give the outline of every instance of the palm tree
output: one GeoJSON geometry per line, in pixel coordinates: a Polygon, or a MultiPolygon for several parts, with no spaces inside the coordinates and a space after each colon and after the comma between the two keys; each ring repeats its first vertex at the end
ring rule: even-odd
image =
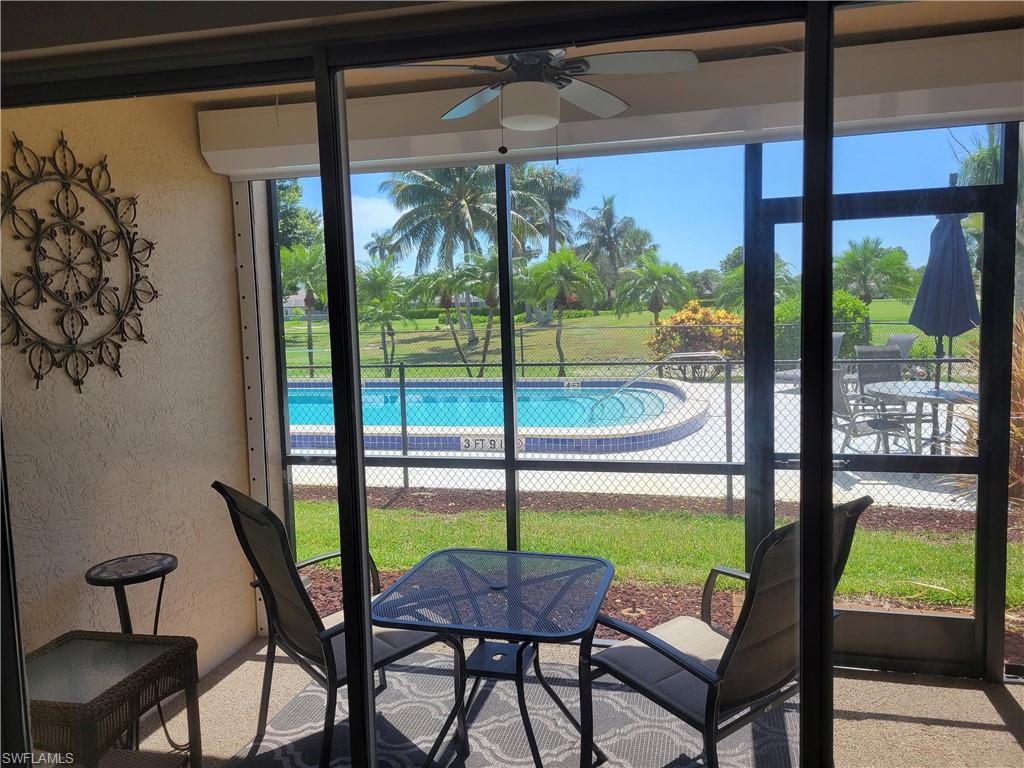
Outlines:
{"type": "Polygon", "coordinates": [[[443,266],[435,271],[417,276],[410,291],[410,298],[414,298],[423,303],[432,303],[436,301],[445,314],[445,321],[451,335],[455,349],[469,377],[473,375],[458,335],[451,311],[455,303],[455,297],[466,290],[465,267],[450,268],[443,266]]]}
{"type": "Polygon", "coordinates": [[[591,263],[580,260],[572,250],[564,248],[549,255],[545,261],[535,266],[531,271],[531,280],[536,296],[544,299],[553,298],[556,315],[556,325],[555,344],[559,359],[559,377],[565,377],[565,356],[561,341],[564,310],[572,304],[587,304],[603,292],[603,287],[595,267],[591,263]]]}
{"type": "Polygon", "coordinates": [[[542,164],[538,165],[524,165],[514,181],[517,188],[529,194],[532,201],[539,202],[539,220],[532,222],[537,230],[546,234],[548,254],[557,251],[560,245],[571,246],[573,237],[573,221],[582,221],[586,216],[581,210],[571,207],[570,203],[579,197],[583,189],[583,180],[579,168],[569,173],[553,165],[542,164]]]}
{"type": "Polygon", "coordinates": [[[483,298],[488,310],[478,377],[483,378],[493,331],[494,315],[499,303],[499,279],[497,254],[493,249],[489,256],[478,254],[472,255],[468,264],[461,268],[463,284],[470,294],[483,298]]]}
{"type": "Polygon", "coordinates": [[[615,195],[603,197],[601,206],[592,207],[577,231],[578,249],[584,259],[595,265],[606,289],[607,296],[611,300],[619,275],[619,270],[634,263],[641,254],[656,247],[649,231],[639,227],[631,216],[619,217],[615,209],[615,195]]]}
{"type": "MultiPolygon", "coordinates": [[[[723,274],[715,294],[715,303],[720,307],[732,312],[740,312],[744,305],[744,267],[742,263],[723,274]]],[[[774,258],[774,303],[778,304],[799,292],[800,284],[799,278],[793,275],[789,264],[783,260],[777,252],[774,258]]]]}
{"type": "Polygon", "coordinates": [[[860,298],[867,305],[876,297],[887,296],[898,298],[913,296],[917,285],[917,274],[909,265],[906,252],[901,248],[883,248],[881,238],[866,236],[859,241],[849,241],[847,249],[834,260],[834,286],[847,290],[860,298]]]}
{"type": "MultiPolygon", "coordinates": [[[[482,251],[481,238],[494,241],[497,223],[496,192],[493,169],[489,166],[464,167],[401,171],[382,183],[379,188],[402,213],[392,228],[395,242],[404,252],[416,251],[416,274],[425,272],[433,261],[438,267],[454,270],[456,252],[461,250],[464,262],[468,262],[470,254],[482,251]]],[[[539,236],[536,230],[517,209],[517,195],[513,194],[511,224],[514,249],[522,248],[524,238],[539,236]]],[[[465,315],[459,319],[460,327],[469,329],[469,344],[477,342],[470,311],[470,296],[464,296],[465,315]]],[[[458,301],[455,312],[459,316],[458,301]]]]}
{"type": "MultiPolygon", "coordinates": [[[[524,212],[537,231],[547,235],[547,253],[553,253],[562,245],[571,246],[574,234],[574,222],[582,221],[586,214],[569,204],[579,197],[583,189],[583,179],[579,169],[567,173],[556,166],[544,164],[538,165],[524,164],[514,169],[513,187],[525,193],[524,212]]],[[[548,324],[553,320],[553,304],[548,301],[541,323],[548,324]]],[[[532,306],[527,306],[527,317],[531,315],[532,306]]]]}
{"type": "Polygon", "coordinates": [[[400,245],[396,241],[394,231],[386,228],[385,230],[377,230],[372,233],[370,241],[364,245],[364,249],[368,257],[372,259],[386,259],[396,262],[402,256],[402,250],[400,245]]]}
{"type": "MultiPolygon", "coordinates": [[[[1002,143],[998,127],[994,125],[987,125],[984,138],[974,135],[974,147],[969,147],[953,138],[959,148],[953,147],[954,154],[960,165],[957,182],[961,186],[985,185],[998,183],[1001,177],[1002,143]]],[[[1015,236],[1015,305],[1024,311],[1024,206],[1018,205],[1015,236]]],[[[971,215],[965,223],[965,231],[976,265],[981,248],[983,223],[980,216],[971,215]]],[[[1017,187],[1017,201],[1024,200],[1024,145],[1019,145],[1017,187]]]]}
{"type": "Polygon", "coordinates": [[[658,325],[661,311],[668,305],[679,307],[693,295],[693,290],[682,269],[676,265],[662,261],[655,251],[649,251],[639,257],[635,266],[624,268],[616,288],[616,312],[619,316],[644,307],[653,313],[653,324],[658,325]]]}
{"type": "Polygon", "coordinates": [[[318,300],[322,306],[326,304],[327,283],[326,272],[326,264],[323,243],[318,243],[310,246],[299,244],[280,248],[280,264],[283,290],[287,295],[302,289],[304,293],[306,328],[306,347],[310,378],[315,377],[313,342],[313,316],[318,300]]]}
{"type": "Polygon", "coordinates": [[[385,377],[391,377],[395,351],[395,336],[394,323],[407,319],[409,279],[394,270],[394,257],[372,257],[369,262],[357,266],[356,283],[358,300],[357,305],[359,322],[379,327],[381,348],[383,356],[385,377]]]}

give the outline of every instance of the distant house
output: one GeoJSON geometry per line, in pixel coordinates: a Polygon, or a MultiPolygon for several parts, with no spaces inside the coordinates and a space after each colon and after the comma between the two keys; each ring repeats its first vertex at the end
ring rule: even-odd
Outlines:
{"type": "Polygon", "coordinates": [[[290,317],[296,313],[293,311],[297,309],[305,311],[305,291],[304,290],[285,296],[282,305],[285,318],[290,317]]]}
{"type": "Polygon", "coordinates": [[[694,288],[699,299],[708,299],[714,296],[720,284],[719,280],[706,277],[700,277],[694,281],[694,288]]]}

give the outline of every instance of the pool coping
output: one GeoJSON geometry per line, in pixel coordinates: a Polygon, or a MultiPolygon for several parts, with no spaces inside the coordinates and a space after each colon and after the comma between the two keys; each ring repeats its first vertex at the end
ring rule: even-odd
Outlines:
{"type": "MultiPolygon", "coordinates": [[[[529,427],[518,430],[519,450],[528,453],[592,454],[597,453],[624,453],[661,447],[698,431],[707,421],[707,402],[689,399],[681,383],[658,378],[590,377],[575,379],[546,377],[517,381],[518,388],[604,389],[629,385],[671,394],[671,398],[662,397],[664,409],[657,417],[624,425],[580,428],[556,427],[529,427]]],[[[406,429],[408,451],[493,453],[504,451],[503,430],[493,427],[410,427],[406,429]]],[[[291,449],[302,451],[334,450],[334,431],[332,426],[293,424],[290,431],[291,449]]],[[[363,426],[365,451],[401,452],[402,446],[400,426],[363,426]]],[[[493,388],[501,384],[491,379],[441,378],[407,379],[406,387],[462,387],[493,388]]],[[[397,379],[364,379],[364,388],[394,388],[397,379]]],[[[323,382],[294,382],[294,388],[324,388],[329,385],[323,382]]]]}

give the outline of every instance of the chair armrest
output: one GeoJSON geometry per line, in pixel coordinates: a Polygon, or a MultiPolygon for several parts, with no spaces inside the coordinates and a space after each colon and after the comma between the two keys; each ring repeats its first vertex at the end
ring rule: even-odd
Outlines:
{"type": "Polygon", "coordinates": [[[329,641],[336,636],[344,632],[345,626],[345,622],[341,622],[325,629],[317,635],[321,641],[329,641]]]}
{"type": "Polygon", "coordinates": [[[713,670],[686,656],[680,651],[659,638],[637,627],[604,614],[599,614],[597,623],[619,632],[642,643],[678,665],[707,685],[712,686],[719,684],[722,678],[713,670]]]}
{"type": "MultiPolygon", "coordinates": [[[[340,557],[340,551],[337,551],[317,556],[300,562],[295,563],[296,570],[300,570],[308,566],[331,559],[335,559],[340,557]]],[[[254,579],[250,582],[250,586],[255,589],[259,587],[260,583],[259,579],[254,579]]]]}
{"type": "Polygon", "coordinates": [[[750,578],[750,574],[733,568],[722,566],[714,566],[710,571],[703,588],[701,602],[701,620],[710,626],[711,624],[711,605],[715,584],[719,575],[731,577],[748,583],[750,578]]]}
{"type": "Polygon", "coordinates": [[[331,559],[338,559],[341,555],[340,551],[335,551],[304,560],[296,563],[295,566],[298,571],[308,566],[331,559]]]}

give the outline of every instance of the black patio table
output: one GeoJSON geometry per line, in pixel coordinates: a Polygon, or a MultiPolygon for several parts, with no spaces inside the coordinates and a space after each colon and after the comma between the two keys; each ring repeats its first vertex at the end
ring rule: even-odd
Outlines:
{"type": "Polygon", "coordinates": [[[525,701],[525,671],[532,661],[539,683],[581,734],[581,750],[593,750],[602,763],[606,757],[593,743],[592,734],[583,733],[580,724],[544,678],[539,664],[539,643],[567,643],[594,634],[597,615],[615,569],[609,561],[596,557],[498,550],[446,549],[428,555],[384,592],[373,603],[372,620],[377,626],[435,632],[451,638],[456,649],[457,698],[428,756],[428,767],[455,721],[463,755],[469,754],[464,715],[471,706],[482,678],[515,681],[519,706],[534,764],[540,768],[542,762],[525,701]],[[481,640],[467,659],[461,648],[465,636],[481,640]],[[466,675],[476,678],[467,702],[465,695],[466,675]]]}

